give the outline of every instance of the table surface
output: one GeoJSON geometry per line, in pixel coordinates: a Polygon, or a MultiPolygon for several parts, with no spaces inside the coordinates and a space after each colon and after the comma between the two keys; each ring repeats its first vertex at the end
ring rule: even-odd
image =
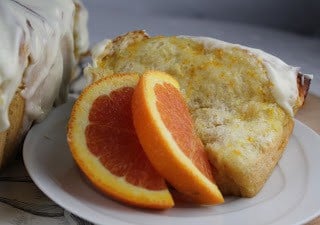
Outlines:
{"type": "MultiPolygon", "coordinates": [[[[313,95],[310,95],[306,100],[305,104],[301,111],[299,111],[296,117],[298,119],[310,127],[319,134],[320,134],[320,98],[313,95]]],[[[308,223],[308,225],[320,225],[320,216],[308,223]]]]}
{"type": "MultiPolygon", "coordinates": [[[[320,98],[314,95],[309,95],[306,100],[304,105],[302,109],[297,113],[296,118],[301,121],[307,125],[319,134],[320,134],[320,98]]],[[[308,223],[308,225],[320,225],[320,216],[308,223]]]]}

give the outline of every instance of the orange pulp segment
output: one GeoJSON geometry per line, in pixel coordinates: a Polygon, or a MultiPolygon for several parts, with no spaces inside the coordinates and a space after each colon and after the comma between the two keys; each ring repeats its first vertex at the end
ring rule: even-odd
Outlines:
{"type": "Polygon", "coordinates": [[[141,77],[134,93],[132,101],[133,120],[137,135],[143,148],[154,167],[168,182],[180,192],[188,197],[192,201],[202,204],[215,204],[224,202],[223,196],[214,182],[209,162],[205,151],[201,141],[195,132],[192,120],[185,102],[179,90],[179,86],[176,80],[163,72],[149,71],[141,77]]]}
{"type": "Polygon", "coordinates": [[[104,193],[118,200],[135,206],[159,209],[163,209],[173,207],[174,203],[163,178],[158,173],[153,167],[146,156],[139,142],[133,125],[131,109],[131,101],[134,89],[139,79],[138,75],[131,74],[127,75],[116,75],[102,79],[92,84],[83,91],[75,103],[71,115],[68,126],[68,142],[73,156],[80,168],[93,184],[104,193]]]}

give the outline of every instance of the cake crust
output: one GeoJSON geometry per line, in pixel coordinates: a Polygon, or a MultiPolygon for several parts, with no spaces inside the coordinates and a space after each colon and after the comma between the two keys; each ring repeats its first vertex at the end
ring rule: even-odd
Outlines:
{"type": "Polygon", "coordinates": [[[17,154],[20,148],[19,149],[23,135],[22,129],[23,125],[23,118],[25,107],[25,102],[23,98],[20,93],[20,90],[18,90],[15,95],[9,107],[9,117],[10,127],[6,130],[0,133],[0,168],[3,168],[8,165],[8,163],[12,161],[17,154]]]}

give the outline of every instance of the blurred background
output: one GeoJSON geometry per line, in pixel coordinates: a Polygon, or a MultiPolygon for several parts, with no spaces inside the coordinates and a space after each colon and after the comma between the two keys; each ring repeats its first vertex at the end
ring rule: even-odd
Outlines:
{"type": "Polygon", "coordinates": [[[203,0],[106,0],[82,0],[89,11],[89,26],[91,45],[106,38],[111,38],[135,29],[145,29],[150,35],[176,35],[183,34],[188,35],[207,36],[262,49],[279,57],[289,64],[300,67],[304,73],[314,74],[315,78],[311,87],[311,92],[320,96],[320,6],[320,0],[203,0]]]}
{"type": "Polygon", "coordinates": [[[145,16],[164,16],[174,18],[179,17],[199,19],[209,19],[239,23],[244,23],[279,29],[296,32],[301,34],[310,35],[320,35],[320,0],[261,0],[259,1],[253,0],[190,0],[121,0],[117,1],[113,0],[105,0],[97,1],[87,0],[86,3],[100,5],[107,13],[112,12],[138,17],[145,16]]]}

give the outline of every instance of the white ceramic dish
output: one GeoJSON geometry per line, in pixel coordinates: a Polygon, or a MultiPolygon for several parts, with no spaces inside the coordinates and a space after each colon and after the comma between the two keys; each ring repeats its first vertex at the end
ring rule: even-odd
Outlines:
{"type": "Polygon", "coordinates": [[[278,225],[293,224],[303,224],[320,214],[320,181],[319,177],[320,165],[320,136],[298,121],[284,155],[262,191],[255,197],[250,199],[232,198],[227,198],[223,205],[208,207],[202,207],[191,205],[179,205],[172,209],[164,211],[154,211],[144,210],[128,207],[112,200],[97,192],[86,180],[77,167],[70,154],[66,140],[66,126],[73,101],[54,109],[45,121],[33,127],[27,136],[24,144],[23,155],[26,167],[31,177],[38,187],[55,202],[71,212],[89,221],[99,224],[126,225],[192,225],[204,225],[213,224],[218,225],[239,224],[252,225],[269,224],[278,225]]]}

